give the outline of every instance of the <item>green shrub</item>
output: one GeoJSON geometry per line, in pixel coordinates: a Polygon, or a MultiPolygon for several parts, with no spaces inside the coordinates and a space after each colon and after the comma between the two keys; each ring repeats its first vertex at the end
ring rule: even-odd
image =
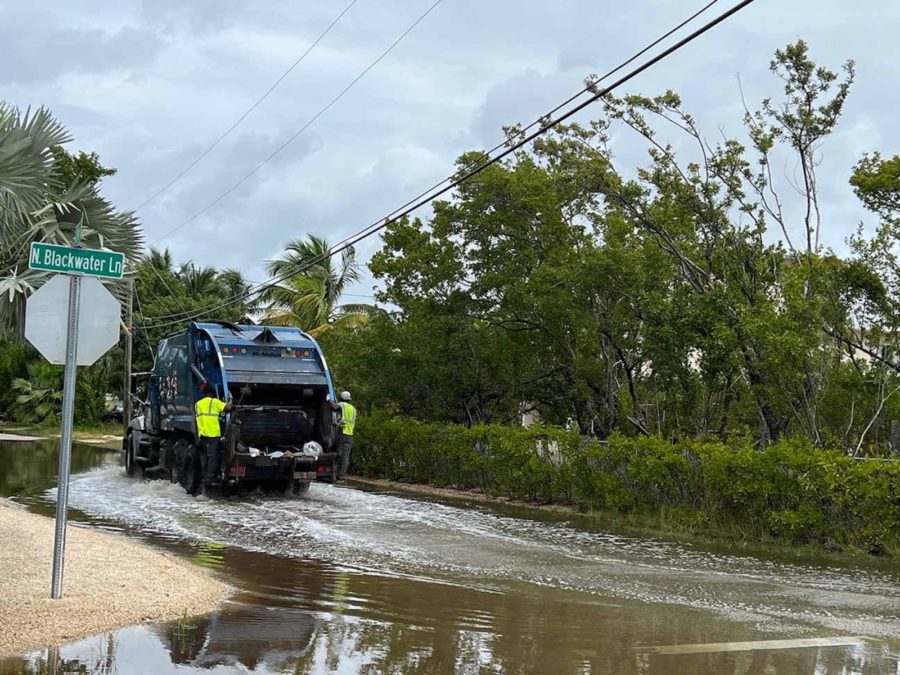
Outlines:
{"type": "Polygon", "coordinates": [[[0,336],[0,418],[9,416],[17,396],[12,387],[14,381],[18,378],[23,378],[27,376],[27,360],[26,351],[23,345],[15,343],[8,338],[0,336]]]}
{"type": "Polygon", "coordinates": [[[856,461],[839,453],[817,449],[804,439],[785,440],[761,453],[746,443],[719,444],[684,441],[675,445],[657,437],[635,438],[614,435],[605,443],[580,439],[577,434],[552,427],[462,426],[430,424],[376,415],[365,419],[358,430],[353,462],[357,474],[409,482],[482,490],[490,494],[543,503],[565,503],[583,509],[640,515],[645,522],[665,523],[667,527],[698,532],[725,531],[756,541],[774,540],[793,544],[838,543],[876,553],[898,550],[900,541],[900,462],[856,461]]]}

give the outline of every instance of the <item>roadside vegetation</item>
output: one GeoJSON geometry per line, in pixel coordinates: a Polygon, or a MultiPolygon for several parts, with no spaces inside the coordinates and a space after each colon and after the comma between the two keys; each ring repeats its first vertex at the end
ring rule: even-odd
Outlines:
{"type": "Polygon", "coordinates": [[[515,500],[572,506],[583,512],[616,516],[624,523],[661,531],[688,533],[705,539],[824,547],[833,551],[858,551],[878,555],[900,556],[900,462],[855,460],[840,452],[815,448],[809,439],[798,437],[773,444],[760,452],[743,438],[726,444],[685,439],[675,443],[656,437],[628,437],[615,433],[604,442],[556,428],[479,425],[471,427],[420,422],[381,415],[367,418],[359,427],[353,470],[363,476],[476,491],[515,500]]]}
{"type": "MultiPolygon", "coordinates": [[[[65,245],[74,245],[79,227],[84,246],[121,251],[132,264],[139,256],[142,243],[141,230],[133,213],[118,210],[101,195],[102,178],[115,174],[115,170],[103,166],[96,154],[82,151],[70,153],[64,147],[72,142],[71,136],[47,109],[20,111],[0,101],[0,418],[33,425],[56,419],[61,405],[62,367],[47,364],[23,338],[25,299],[47,279],[47,274],[28,269],[28,254],[31,241],[43,241],[65,245]]],[[[76,395],[75,420],[82,425],[99,423],[107,406],[106,393],[122,390],[121,372],[122,350],[118,349],[107,354],[94,366],[81,370],[76,395]]],[[[110,285],[112,292],[122,298],[124,290],[120,285],[110,285]]]]}

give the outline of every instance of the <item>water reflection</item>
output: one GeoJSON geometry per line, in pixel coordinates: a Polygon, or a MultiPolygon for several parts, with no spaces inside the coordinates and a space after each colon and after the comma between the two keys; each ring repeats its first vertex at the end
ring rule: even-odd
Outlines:
{"type": "MultiPolygon", "coordinates": [[[[23,497],[39,495],[49,488],[55,486],[58,467],[58,440],[48,439],[34,442],[16,442],[0,441],[0,495],[23,497]]],[[[115,453],[87,445],[75,443],[72,449],[71,470],[74,475],[100,466],[109,461],[115,453]]]]}
{"type": "MultiPolygon", "coordinates": [[[[590,637],[578,627],[583,617],[551,611],[548,617],[532,611],[508,615],[500,624],[484,631],[446,623],[434,627],[372,620],[348,614],[317,614],[294,609],[235,606],[204,619],[155,626],[127,628],[48,651],[37,652],[20,661],[0,664],[0,673],[242,673],[604,673],[630,675],[721,673],[748,675],[880,675],[897,672],[898,663],[888,648],[874,643],[851,648],[828,648],[680,655],[649,655],[614,627],[621,614],[593,625],[590,637]]],[[[684,639],[694,639],[694,630],[677,630],[684,639]]],[[[644,627],[639,623],[630,625],[637,632],[644,627]]],[[[665,612],[662,621],[674,618],[665,612]]]]}
{"type": "Polygon", "coordinates": [[[188,665],[198,668],[209,669],[221,665],[239,665],[251,670],[264,670],[268,672],[282,672],[306,652],[315,634],[318,621],[311,613],[285,608],[271,608],[249,605],[229,609],[201,619],[187,618],[153,629],[168,649],[172,665],[188,665]]]}
{"type": "MultiPolygon", "coordinates": [[[[842,595],[848,617],[879,613],[879,626],[896,621],[898,592],[890,577],[816,573],[821,584],[806,584],[803,603],[779,597],[782,589],[799,589],[800,568],[760,568],[743,560],[696,556],[688,562],[671,556],[671,551],[620,538],[597,547],[593,534],[508,517],[500,521],[494,512],[461,510],[326,488],[300,501],[198,503],[167,484],[142,484],[122,479],[119,471],[100,470],[79,478],[74,494],[84,512],[96,509],[99,516],[76,511],[73,518],[103,525],[114,523],[227,577],[241,591],[214,614],[149,626],[134,626],[0,662],[0,673],[548,673],[685,674],[689,673],[897,675],[897,641],[873,639],[855,646],[678,655],[647,654],[647,646],[728,642],[843,634],[816,623],[819,611],[833,612],[836,595],[842,595]],[[618,569],[630,566],[628,573],[675,596],[718,588],[714,579],[727,579],[734,605],[764,596],[780,611],[751,621],[673,603],[643,601],[605,589],[629,578],[618,569]],[[579,579],[578,588],[561,585],[566,578],[579,579]],[[403,563],[393,565],[385,550],[403,563]]],[[[0,449],[0,490],[25,497],[30,506],[49,505],[43,492],[53,485],[57,454],[53,445],[32,452],[30,461],[12,461],[23,448],[0,449]]],[[[104,456],[93,448],[76,452],[79,471],[101,464],[104,456]]]]}
{"type": "Polygon", "coordinates": [[[190,558],[190,560],[199,566],[214,570],[221,569],[224,564],[224,558],[223,553],[227,547],[223,544],[212,542],[204,542],[196,546],[196,550],[190,558]]]}

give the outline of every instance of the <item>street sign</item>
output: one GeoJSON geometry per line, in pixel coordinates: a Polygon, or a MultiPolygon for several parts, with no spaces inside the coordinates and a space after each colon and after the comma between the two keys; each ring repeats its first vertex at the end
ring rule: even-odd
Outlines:
{"type": "Polygon", "coordinates": [[[29,259],[29,269],[116,279],[122,279],[124,272],[124,263],[125,257],[123,253],[101,250],[70,247],[40,242],[32,242],[29,259]]]}
{"type": "Polygon", "coordinates": [[[32,244],[31,267],[42,262],[51,265],[82,267],[78,275],[54,275],[27,300],[25,336],[51,363],[64,364],[57,499],[51,587],[51,598],[58,599],[62,597],[73,418],[77,365],[91,365],[119,340],[120,305],[96,278],[80,274],[121,274],[121,260],[117,272],[110,265],[111,258],[105,258],[106,262],[96,264],[76,255],[81,253],[106,254],[102,251],[85,251],[52,245],[32,244]],[[53,255],[41,259],[43,249],[35,246],[63,249],[58,259],[53,255]],[[83,321],[79,317],[82,305],[88,310],[83,321]]]}
{"type": "MultiPolygon", "coordinates": [[[[49,362],[61,365],[65,363],[70,282],[72,277],[64,275],[55,275],[27,299],[26,307],[25,336],[49,362]]],[[[76,364],[82,366],[91,365],[118,342],[120,333],[120,302],[96,279],[87,277],[80,280],[80,306],[86,310],[78,323],[76,364]]]]}

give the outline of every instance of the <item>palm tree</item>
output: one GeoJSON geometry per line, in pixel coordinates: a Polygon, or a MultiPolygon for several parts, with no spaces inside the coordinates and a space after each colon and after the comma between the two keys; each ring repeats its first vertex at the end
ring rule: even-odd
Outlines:
{"type": "Polygon", "coordinates": [[[168,248],[161,251],[155,248],[150,248],[148,252],[142,257],[140,263],[151,267],[160,272],[165,272],[174,274],[174,267],[172,255],[168,248]]]}
{"type": "Polygon", "coordinates": [[[24,299],[46,281],[47,274],[27,269],[30,242],[43,241],[65,245],[74,245],[78,229],[84,246],[121,251],[132,262],[139,254],[142,238],[133,212],[117,212],[97,191],[96,180],[84,179],[65,185],[58,163],[54,158],[54,149],[72,140],[67,132],[46,108],[25,112],[0,101],[0,325],[13,327],[16,334],[21,334],[24,326],[24,299]]]}
{"type": "Polygon", "coordinates": [[[279,281],[267,290],[263,298],[268,304],[265,320],[278,325],[296,325],[313,335],[319,334],[336,324],[351,325],[365,322],[375,309],[372,305],[356,304],[339,304],[342,295],[350,285],[360,280],[361,274],[353,246],[343,250],[337,265],[330,253],[331,248],[326,238],[311,234],[304,240],[292,240],[287,243],[285,254],[268,264],[267,271],[279,281]]]}
{"type": "Polygon", "coordinates": [[[258,294],[252,293],[252,284],[245,279],[240,271],[235,269],[225,269],[218,273],[217,281],[225,288],[225,297],[230,300],[235,300],[235,311],[241,318],[250,320],[260,309],[260,302],[258,294]]]}
{"type": "Polygon", "coordinates": [[[27,364],[28,378],[15,378],[12,383],[12,389],[16,396],[14,408],[18,420],[30,423],[43,422],[59,414],[61,408],[63,395],[62,386],[62,372],[60,368],[52,365],[42,359],[27,364]]]}
{"type": "Polygon", "coordinates": [[[220,288],[217,279],[218,273],[216,269],[211,267],[197,267],[193,263],[189,262],[182,265],[177,275],[190,297],[199,297],[207,295],[217,295],[220,288]]]}

